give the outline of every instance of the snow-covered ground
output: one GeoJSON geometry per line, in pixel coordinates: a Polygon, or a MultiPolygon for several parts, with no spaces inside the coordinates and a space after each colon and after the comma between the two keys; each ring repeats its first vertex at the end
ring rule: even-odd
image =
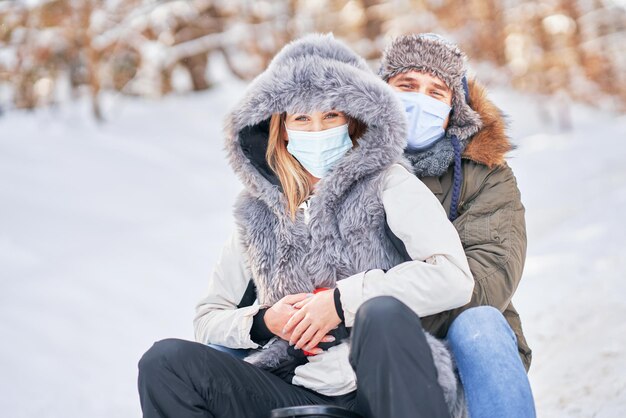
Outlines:
{"type": "MultiPolygon", "coordinates": [[[[242,85],[230,82],[207,93],[167,98],[158,102],[109,96],[104,105],[108,121],[100,126],[93,121],[84,102],[30,113],[12,112],[0,118],[0,380],[0,416],[10,418],[140,417],[136,383],[136,362],[153,341],[166,337],[193,338],[192,323],[195,302],[203,295],[211,267],[232,227],[231,207],[240,186],[223,158],[221,126],[224,113],[241,94],[242,85]]],[[[527,212],[529,251],[526,272],[515,299],[535,354],[531,377],[540,417],[626,417],[626,227],[621,215],[626,205],[626,119],[576,105],[573,113],[574,131],[563,133],[541,120],[539,109],[554,110],[545,100],[498,89],[492,97],[511,115],[513,140],[520,146],[509,161],[517,174],[527,212]]]]}
{"type": "Polygon", "coordinates": [[[534,360],[530,374],[540,417],[626,417],[626,242],[626,221],[624,217],[626,202],[626,116],[618,117],[580,106],[573,107],[572,117],[574,128],[572,132],[562,133],[542,125],[537,110],[544,99],[531,100],[506,92],[497,92],[494,97],[512,117],[513,136],[519,148],[510,162],[516,174],[527,211],[529,250],[524,277],[515,298],[523,320],[528,339],[534,350],[534,360]]]}

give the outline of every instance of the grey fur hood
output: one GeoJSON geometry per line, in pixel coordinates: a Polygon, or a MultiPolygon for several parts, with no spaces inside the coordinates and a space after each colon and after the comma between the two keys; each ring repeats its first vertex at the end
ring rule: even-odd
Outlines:
{"type": "Polygon", "coordinates": [[[285,212],[283,199],[278,180],[267,164],[265,158],[270,117],[275,113],[287,112],[292,113],[337,109],[366,124],[368,129],[358,142],[358,146],[349,151],[318,184],[316,194],[328,193],[338,197],[358,180],[400,161],[406,144],[404,112],[392,89],[372,72],[363,59],[330,34],[324,35],[315,34],[306,36],[287,45],[275,57],[266,70],[251,83],[243,98],[229,115],[226,124],[226,148],[230,163],[249,193],[265,201],[276,213],[285,212]]]}

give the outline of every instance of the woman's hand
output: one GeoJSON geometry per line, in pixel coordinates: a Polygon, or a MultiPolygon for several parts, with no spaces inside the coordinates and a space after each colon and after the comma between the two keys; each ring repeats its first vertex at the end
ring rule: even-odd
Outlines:
{"type": "Polygon", "coordinates": [[[317,345],[327,334],[331,330],[337,327],[341,322],[335,308],[333,290],[326,291],[322,291],[307,299],[303,298],[294,308],[296,311],[287,322],[282,331],[285,334],[290,334],[289,343],[299,349],[303,348],[308,351],[313,350],[317,345]]]}
{"type": "MultiPolygon", "coordinates": [[[[285,296],[266,311],[264,318],[266,325],[271,332],[281,338],[287,340],[291,339],[291,333],[283,332],[287,323],[298,310],[301,304],[304,304],[314,294],[306,293],[285,296]]],[[[321,342],[332,342],[336,339],[330,335],[324,335],[321,342]]],[[[316,347],[317,343],[309,351],[315,354],[320,354],[323,350],[316,347]]]]}

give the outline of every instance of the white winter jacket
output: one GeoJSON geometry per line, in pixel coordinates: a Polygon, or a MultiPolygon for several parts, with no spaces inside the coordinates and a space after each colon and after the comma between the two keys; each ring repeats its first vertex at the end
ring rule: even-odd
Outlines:
{"type": "MultiPolygon", "coordinates": [[[[364,271],[336,282],[340,291],[346,326],[352,327],[358,307],[365,301],[376,296],[387,295],[397,298],[422,317],[459,307],[469,302],[474,284],[467,260],[455,228],[447,219],[445,212],[436,198],[421,181],[399,164],[394,164],[386,171],[383,183],[382,199],[389,227],[396,236],[401,239],[413,261],[403,263],[387,271],[377,270],[364,271]]],[[[237,308],[252,276],[244,260],[245,251],[236,232],[226,244],[210,278],[207,295],[198,303],[194,321],[195,337],[198,342],[216,344],[232,348],[249,349],[260,347],[250,338],[253,317],[262,307],[255,302],[252,306],[237,308]]],[[[292,383],[303,386],[325,395],[336,396],[356,390],[355,375],[348,361],[349,347],[343,342],[318,355],[309,357],[309,362],[296,368],[292,383]]],[[[302,205],[300,210],[307,212],[307,205],[302,205]]]]}

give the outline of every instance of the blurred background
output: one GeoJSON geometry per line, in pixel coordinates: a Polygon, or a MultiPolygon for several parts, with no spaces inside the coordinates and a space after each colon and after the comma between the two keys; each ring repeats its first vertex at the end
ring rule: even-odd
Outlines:
{"type": "Polygon", "coordinates": [[[139,417],[140,412],[136,387],[137,361],[155,340],[170,337],[193,339],[192,322],[195,304],[204,294],[213,265],[233,228],[231,208],[241,186],[224,159],[222,124],[228,110],[240,99],[248,83],[264,69],[282,45],[309,32],[332,32],[365,58],[376,72],[381,51],[394,36],[414,32],[436,32],[458,43],[469,57],[470,72],[489,88],[491,98],[507,115],[511,140],[517,147],[509,156],[527,211],[529,246],[524,277],[514,299],[535,357],[530,372],[539,417],[626,417],[626,224],[622,215],[626,200],[626,1],[622,0],[391,0],[161,1],[147,0],[0,0],[0,416],[5,417],[139,417]]]}
{"type": "Polygon", "coordinates": [[[475,63],[488,66],[483,73],[523,91],[564,97],[621,110],[626,109],[626,59],[623,42],[626,35],[626,12],[623,0],[551,0],[547,1],[481,0],[456,1],[444,0],[334,0],[284,0],[262,1],[221,0],[160,1],[138,0],[26,0],[22,1],[0,1],[0,84],[2,88],[1,104],[4,109],[27,109],[58,103],[85,90],[92,98],[94,116],[104,118],[98,97],[102,91],[114,91],[129,95],[154,98],[172,93],[210,89],[216,81],[206,72],[218,59],[224,62],[231,73],[240,80],[249,80],[265,68],[273,56],[286,42],[312,31],[331,32],[345,40],[362,56],[375,61],[389,37],[409,32],[441,32],[457,41],[475,63]]]}

